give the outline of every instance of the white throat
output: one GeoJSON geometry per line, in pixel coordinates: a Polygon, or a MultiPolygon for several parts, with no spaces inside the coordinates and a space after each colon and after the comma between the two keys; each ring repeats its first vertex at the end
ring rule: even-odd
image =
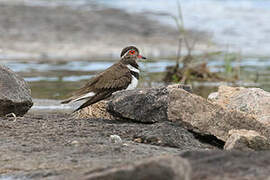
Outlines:
{"type": "Polygon", "coordinates": [[[140,73],[140,70],[130,65],[127,65],[127,66],[130,70],[135,72],[140,73]]]}

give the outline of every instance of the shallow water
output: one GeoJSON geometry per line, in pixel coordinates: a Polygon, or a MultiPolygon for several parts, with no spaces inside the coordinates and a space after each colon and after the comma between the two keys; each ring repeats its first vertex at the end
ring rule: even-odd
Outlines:
{"type": "MultiPolygon", "coordinates": [[[[24,77],[25,80],[29,82],[32,90],[32,95],[34,98],[45,99],[62,99],[68,96],[73,91],[80,87],[91,77],[115,63],[112,61],[81,61],[73,62],[51,63],[18,62],[2,61],[0,63],[7,66],[24,77]]],[[[223,84],[252,87],[260,87],[270,92],[270,63],[269,59],[250,58],[246,58],[240,61],[235,61],[231,62],[231,67],[240,69],[240,80],[236,84],[221,82],[192,82],[193,88],[196,94],[207,97],[209,93],[216,91],[218,86],[223,84]]],[[[175,64],[175,62],[171,60],[157,60],[159,61],[146,62],[140,63],[141,71],[142,72],[138,87],[155,87],[164,85],[162,80],[165,74],[166,66],[170,66],[175,64]]],[[[208,59],[208,66],[212,72],[224,73],[225,70],[224,65],[224,60],[220,57],[213,59],[208,59]]]]}
{"type": "MultiPolygon", "coordinates": [[[[71,92],[81,86],[89,79],[96,74],[112,65],[115,62],[111,61],[80,61],[60,63],[41,63],[31,62],[1,61],[0,65],[1,64],[8,66],[9,68],[23,76],[26,81],[30,83],[32,90],[32,94],[34,98],[51,99],[61,99],[68,96],[67,95],[71,92]]],[[[162,79],[161,75],[163,71],[164,72],[167,65],[172,65],[175,63],[172,61],[168,61],[163,60],[156,62],[140,63],[142,73],[142,77],[140,82],[139,87],[150,87],[158,85],[160,80],[162,79]]]]}

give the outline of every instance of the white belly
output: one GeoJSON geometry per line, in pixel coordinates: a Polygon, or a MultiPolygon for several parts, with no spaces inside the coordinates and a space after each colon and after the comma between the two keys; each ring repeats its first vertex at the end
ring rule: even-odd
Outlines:
{"type": "Polygon", "coordinates": [[[126,90],[132,90],[136,88],[138,83],[138,79],[132,75],[132,79],[131,84],[130,83],[126,90]]]}

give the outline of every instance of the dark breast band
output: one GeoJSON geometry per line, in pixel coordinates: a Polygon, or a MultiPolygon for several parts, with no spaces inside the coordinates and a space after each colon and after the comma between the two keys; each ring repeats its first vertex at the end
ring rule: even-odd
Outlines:
{"type": "Polygon", "coordinates": [[[130,71],[133,76],[138,80],[139,80],[139,73],[134,71],[130,71]]]}

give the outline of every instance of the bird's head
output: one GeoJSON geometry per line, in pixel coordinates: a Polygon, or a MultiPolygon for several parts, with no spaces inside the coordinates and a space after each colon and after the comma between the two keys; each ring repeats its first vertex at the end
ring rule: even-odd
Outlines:
{"type": "Polygon", "coordinates": [[[147,59],[141,55],[140,54],[138,49],[134,46],[127,46],[129,47],[125,47],[122,51],[120,57],[121,55],[121,59],[135,59],[133,60],[142,59],[147,59]]]}

